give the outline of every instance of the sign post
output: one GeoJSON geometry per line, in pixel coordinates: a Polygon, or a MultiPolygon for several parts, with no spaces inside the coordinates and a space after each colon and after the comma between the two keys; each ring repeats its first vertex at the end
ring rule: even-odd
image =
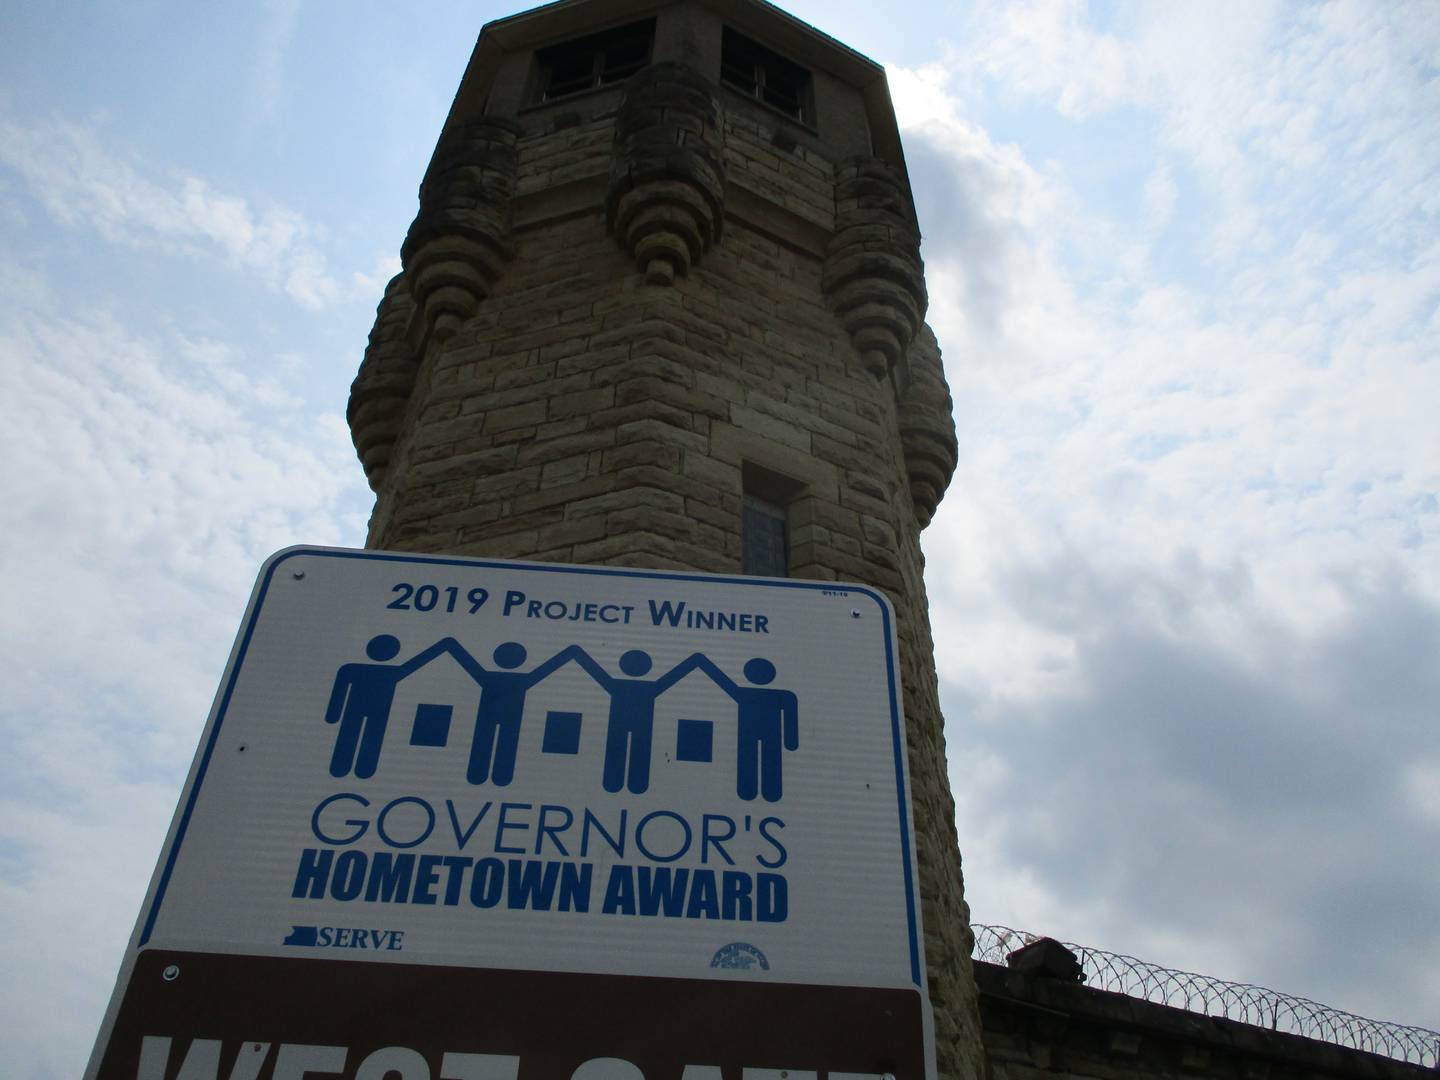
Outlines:
{"type": "Polygon", "coordinates": [[[102,1080],[297,1080],[334,1075],[364,1080],[716,1080],[933,1078],[935,1069],[910,821],[893,611],[877,591],[850,585],[297,547],[274,555],[262,569],[139,920],[87,1075],[102,1080]]]}

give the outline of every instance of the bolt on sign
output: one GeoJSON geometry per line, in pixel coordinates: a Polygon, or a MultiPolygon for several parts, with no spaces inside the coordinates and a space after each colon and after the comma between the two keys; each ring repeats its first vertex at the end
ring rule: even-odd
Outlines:
{"type": "Polygon", "coordinates": [[[262,568],[143,907],[87,1075],[104,1080],[725,1080],[925,1080],[935,1072],[912,841],[893,610],[865,586],[296,547],[276,554],[262,568]]]}

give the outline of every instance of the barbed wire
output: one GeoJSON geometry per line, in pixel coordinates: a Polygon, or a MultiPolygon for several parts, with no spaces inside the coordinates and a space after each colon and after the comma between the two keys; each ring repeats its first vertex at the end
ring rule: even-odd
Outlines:
{"type": "MultiPolygon", "coordinates": [[[[1440,1068],[1440,1031],[1369,1019],[1302,998],[1259,987],[1168,968],[1133,957],[1061,941],[1079,959],[1086,985],[1189,1011],[1328,1042],[1432,1068],[1440,1068]]],[[[1004,965],[1009,954],[1043,936],[998,925],[971,924],[975,935],[974,959],[1004,965]]]]}

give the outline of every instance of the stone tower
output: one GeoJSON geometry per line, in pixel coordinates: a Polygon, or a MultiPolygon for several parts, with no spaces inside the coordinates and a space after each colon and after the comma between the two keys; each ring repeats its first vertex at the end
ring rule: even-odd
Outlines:
{"type": "Polygon", "coordinates": [[[855,581],[885,590],[897,611],[930,989],[942,1076],[978,1077],[982,1067],[975,994],[919,540],[949,482],[957,452],[949,396],[934,336],[923,322],[926,298],[915,213],[884,71],[871,61],[760,0],[567,0],[484,27],[420,188],[420,209],[401,247],[403,270],[387,287],[348,406],[354,441],[377,499],[367,544],[381,549],[855,581]]]}

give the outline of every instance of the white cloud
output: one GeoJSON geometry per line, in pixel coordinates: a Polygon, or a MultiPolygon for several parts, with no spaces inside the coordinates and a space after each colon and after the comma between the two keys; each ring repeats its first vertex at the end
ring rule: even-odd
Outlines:
{"type": "Polygon", "coordinates": [[[1440,392],[1435,184],[1440,158],[1430,134],[1437,85],[1400,34],[1405,12],[1339,4],[1293,9],[1129,8],[1139,21],[1098,30],[1080,5],[982,5],[944,68],[892,71],[926,243],[931,306],[956,403],[961,465],[925,543],[968,890],[977,919],[1032,928],[1229,978],[1251,978],[1368,1013],[1424,1024],[1425,977],[1364,954],[1428,932],[1440,879],[1412,864],[1430,806],[1427,771],[1402,762],[1435,740],[1418,722],[1440,695],[1415,643],[1432,640],[1440,597],[1440,436],[1431,416],[1440,392]],[[1093,151],[1059,161],[972,119],[1018,98],[1093,151]],[[1364,920],[1366,945],[1347,949],[1344,983],[1323,967],[1346,920],[1364,920]],[[1121,113],[1131,134],[1122,148],[1098,121],[1121,113]]]}
{"type": "Polygon", "coordinates": [[[1142,219],[1147,232],[1154,234],[1160,232],[1171,221],[1178,194],[1178,190],[1171,168],[1162,162],[1150,174],[1145,183],[1143,194],[1142,219]]]}
{"type": "Polygon", "coordinates": [[[952,69],[944,63],[938,61],[912,70],[895,64],[887,65],[888,83],[897,120],[903,128],[918,128],[930,123],[954,123],[958,121],[957,102],[948,87],[954,77],[952,69]]]}
{"type": "Polygon", "coordinates": [[[1087,9],[1083,0],[1029,0],[1017,3],[978,3],[969,13],[959,57],[1001,83],[1009,94],[1053,97],[1058,112],[1071,119],[1081,119],[1134,95],[1144,74],[1133,51],[1114,35],[1094,30],[1086,24],[1087,9]]]}
{"type": "MultiPolygon", "coordinates": [[[[1121,9],[1121,24],[1103,32],[1090,25],[1090,12],[1077,0],[1013,4],[979,2],[966,16],[950,54],[951,86],[962,116],[987,77],[999,96],[1052,107],[1061,117],[1085,123],[1127,109],[1155,119],[1159,145],[1182,158],[1220,205],[1204,257],[1243,263],[1258,249],[1283,248],[1287,226],[1299,211],[1351,216],[1354,229],[1402,251],[1418,241],[1419,214],[1433,216],[1439,199],[1431,182],[1440,156],[1435,140],[1415,139],[1440,108],[1440,83],[1433,78],[1433,58],[1440,49],[1440,31],[1424,3],[1376,5],[1341,1],[1303,6],[1273,4],[1143,5],[1121,9]]],[[[930,110],[956,107],[936,100],[932,78],[930,110]]],[[[1136,138],[1149,138],[1145,124],[1135,124],[1136,138]]]]}
{"type": "Polygon", "coordinates": [[[281,105],[285,73],[284,68],[286,55],[289,51],[300,6],[299,0],[265,0],[261,22],[256,79],[256,99],[261,118],[267,120],[275,115],[281,105]]]}
{"type": "Polygon", "coordinates": [[[1063,684],[1015,694],[1002,685],[980,699],[961,680],[944,686],[960,832],[976,919],[1036,929],[1159,962],[1314,996],[1338,1006],[1422,1024],[1425,974],[1404,963],[1401,941],[1423,951],[1434,933],[1434,868],[1416,866],[1412,854],[1433,844],[1434,824],[1417,817],[1408,800],[1425,781],[1403,756],[1437,752],[1430,716],[1440,684],[1428,659],[1440,642],[1440,604],[1416,596],[1408,578],[1335,583],[1344,613],[1324,627],[1292,628],[1247,587],[1244,574],[1191,560],[1164,574],[1116,562],[1100,552],[1069,552],[1046,564],[1014,563],[1000,586],[1015,612],[1076,642],[1076,663],[1063,684]]]}
{"type": "Polygon", "coordinates": [[[1440,759],[1425,759],[1410,763],[1403,772],[1403,791],[1417,814],[1434,827],[1440,828],[1440,759]]]}
{"type": "Polygon", "coordinates": [[[370,274],[357,271],[352,275],[354,287],[357,292],[370,297],[381,297],[390,280],[402,270],[402,263],[397,253],[388,253],[375,258],[370,274]]]}
{"type": "Polygon", "coordinates": [[[272,376],[270,363],[247,347],[174,331],[140,332],[104,310],[71,315],[36,276],[11,268],[2,275],[9,300],[0,314],[0,397],[8,406],[0,443],[7,464],[0,510],[6,535],[7,600],[0,615],[0,647],[8,677],[0,727],[8,751],[0,768],[0,917],[10,927],[0,964],[27,977],[7,981],[2,990],[10,1052],[40,1064],[33,1075],[74,1075],[94,1031],[144,886],[143,868],[152,864],[255,573],[266,553],[298,541],[355,545],[361,540],[367,498],[342,417],[315,414],[272,376]]]}
{"type": "Polygon", "coordinates": [[[295,212],[278,206],[256,207],[242,197],[218,191],[198,177],[186,175],[156,181],[123,156],[106,148],[93,130],[62,119],[26,123],[0,113],[0,163],[14,170],[52,217],[66,227],[90,227],[111,242],[170,253],[201,261],[217,257],[233,268],[249,273],[307,308],[318,309],[359,294],[332,277],[324,257],[312,243],[310,226],[295,212]]]}

